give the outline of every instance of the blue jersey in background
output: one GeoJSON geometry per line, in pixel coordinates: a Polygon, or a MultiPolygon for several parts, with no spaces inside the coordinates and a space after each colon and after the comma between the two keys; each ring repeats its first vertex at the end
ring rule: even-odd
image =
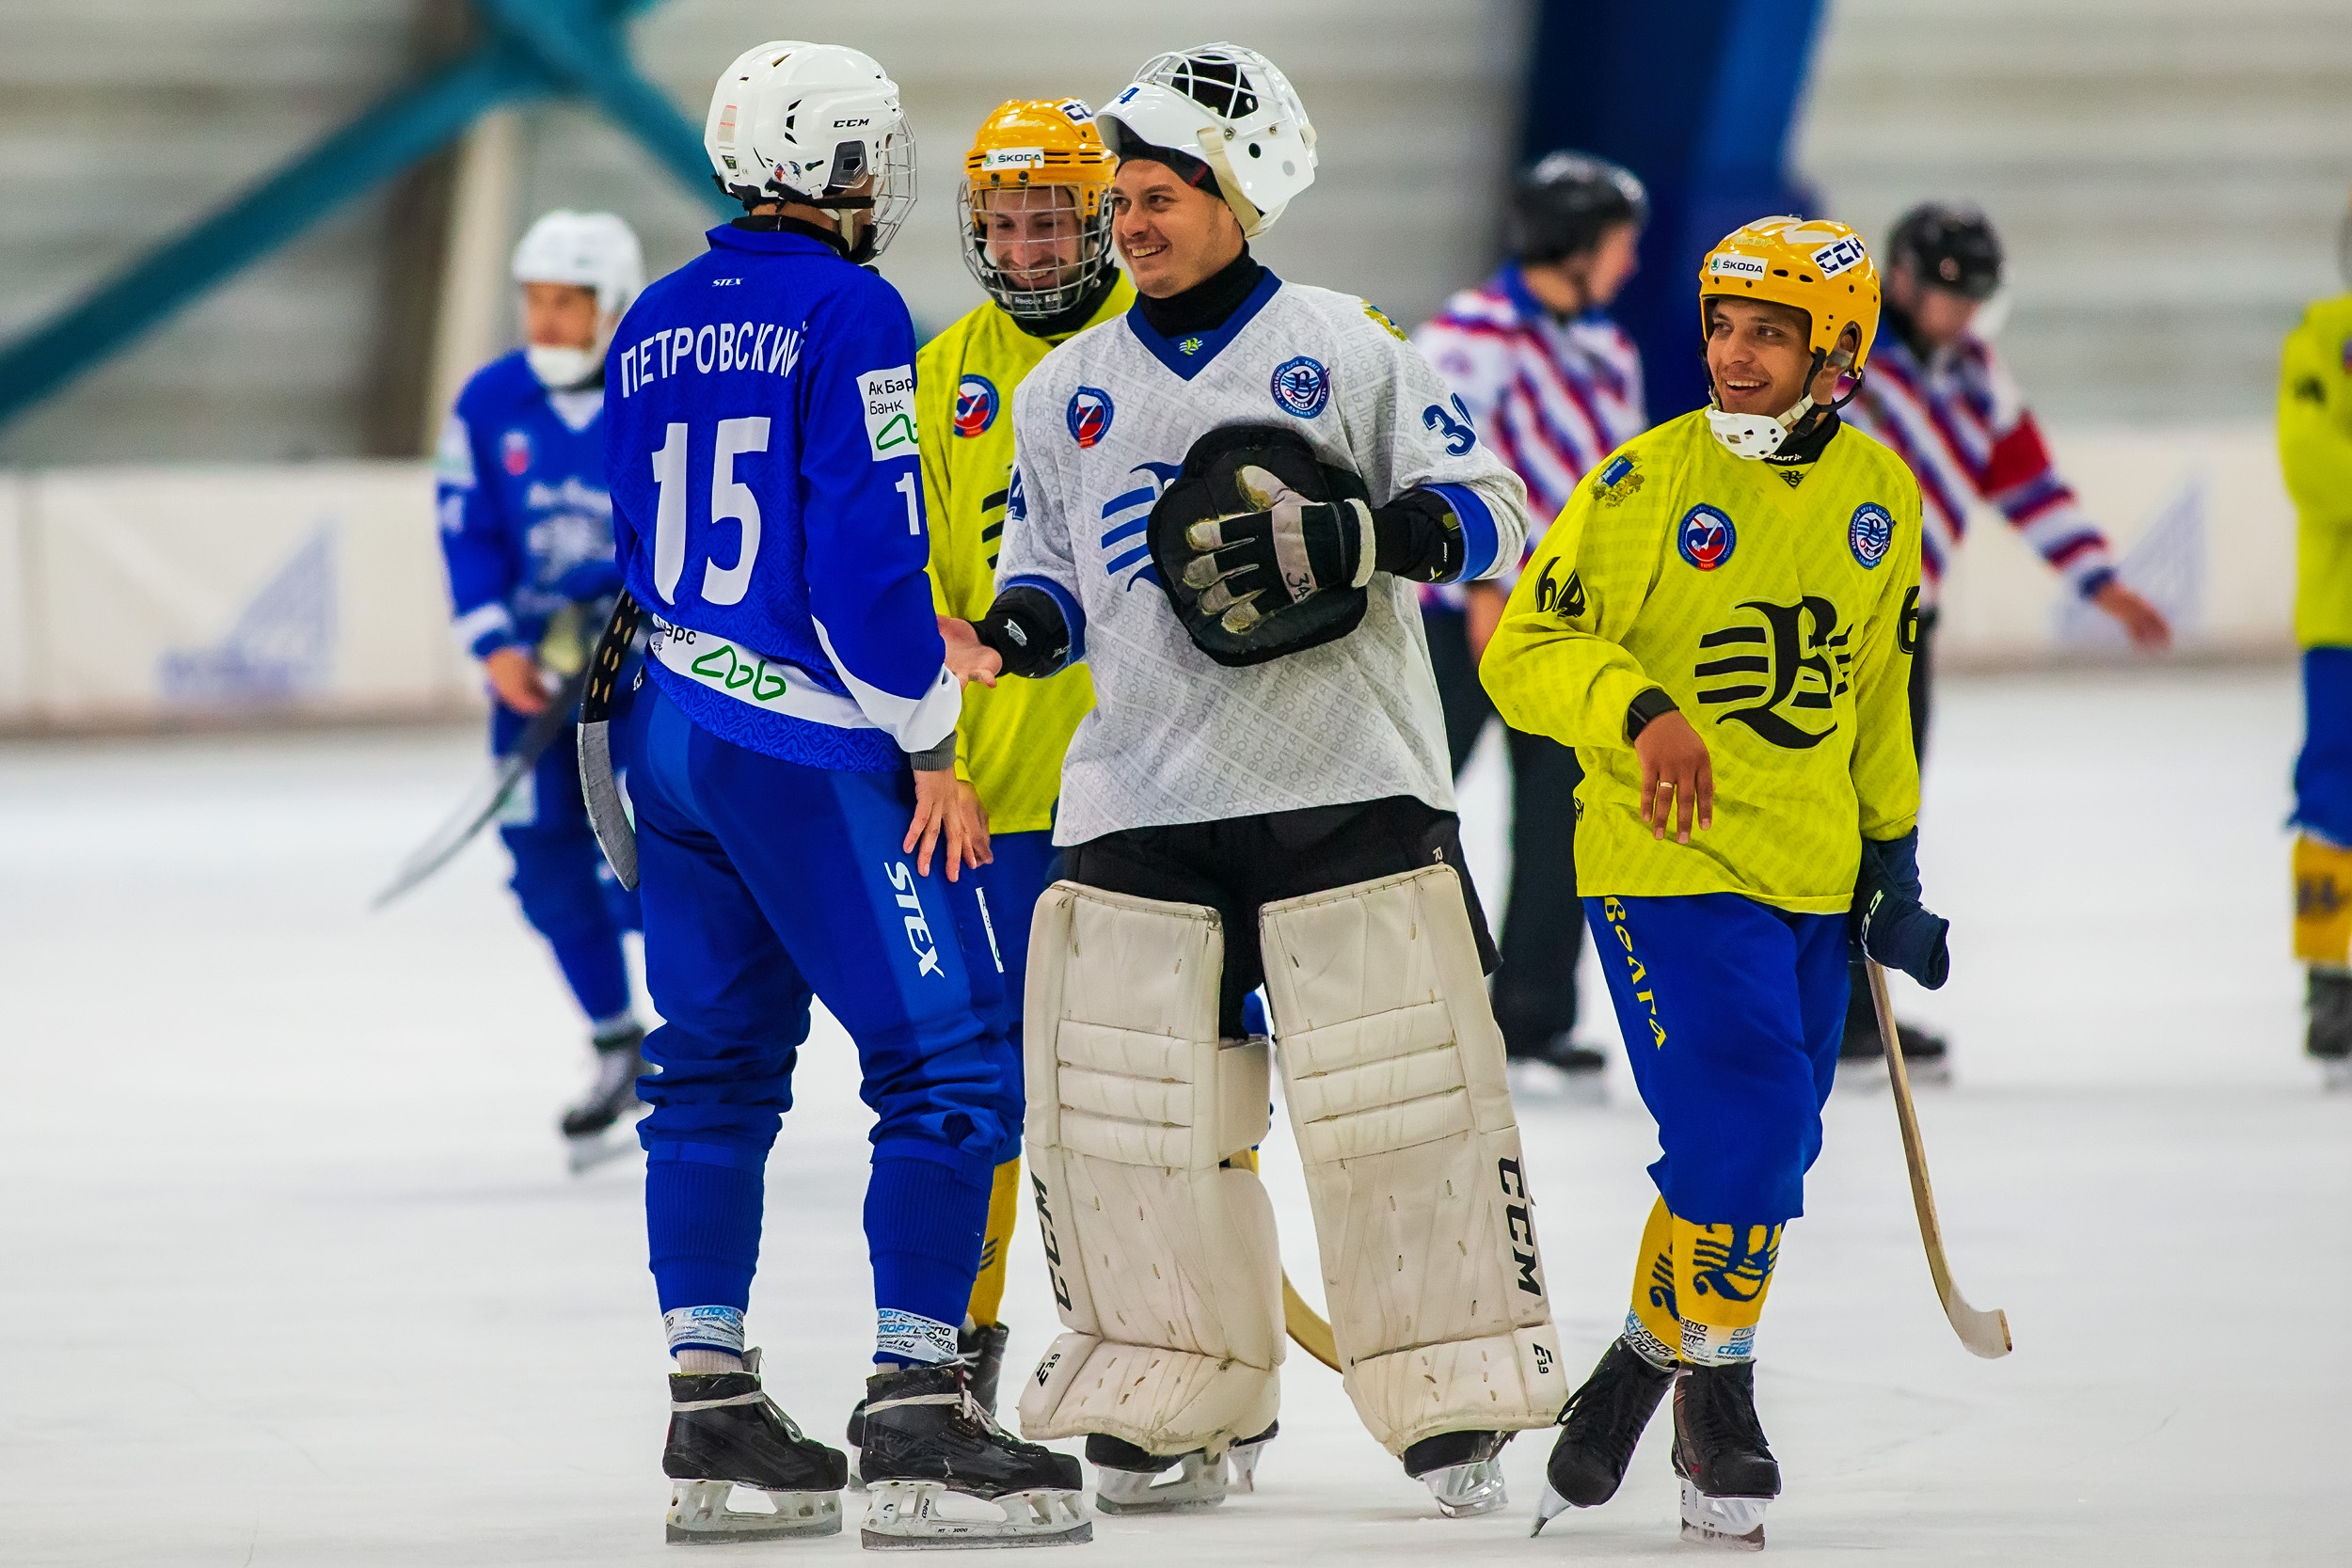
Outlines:
{"type": "Polygon", "coordinates": [[[914,336],[905,305],[888,284],[811,236],[723,227],[710,230],[707,253],[648,288],[620,325],[608,356],[606,436],[619,558],[630,591],[658,622],[649,661],[663,690],[696,725],[751,750],[811,767],[868,771],[894,768],[953,732],[960,689],[946,669],[930,595],[914,404],[914,336]]]}

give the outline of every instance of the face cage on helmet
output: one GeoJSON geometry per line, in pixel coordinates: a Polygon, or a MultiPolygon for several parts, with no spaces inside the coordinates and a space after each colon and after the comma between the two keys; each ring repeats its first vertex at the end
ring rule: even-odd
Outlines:
{"type": "Polygon", "coordinates": [[[959,204],[965,240],[962,258],[974,277],[997,304],[1017,319],[1027,321],[1050,320],[1074,309],[1092,293],[1112,264],[1110,205],[1105,192],[1091,218],[1086,215],[1075,186],[1061,184],[991,187],[998,191],[1071,190],[1079,222],[1080,259],[1063,268],[1064,281],[1046,289],[1025,289],[1012,284],[1006,270],[998,267],[988,257],[983,211],[968,179],[959,188],[959,204]]]}
{"type": "Polygon", "coordinates": [[[771,180],[759,191],[745,185],[725,185],[726,193],[742,202],[748,214],[755,206],[771,203],[802,205],[836,214],[847,246],[847,260],[864,264],[882,253],[913,210],[916,198],[916,151],[912,129],[903,120],[882,139],[880,168],[861,171],[859,180],[872,174],[875,185],[869,196],[850,197],[837,194],[842,187],[835,182],[823,197],[813,197],[771,180]]]}

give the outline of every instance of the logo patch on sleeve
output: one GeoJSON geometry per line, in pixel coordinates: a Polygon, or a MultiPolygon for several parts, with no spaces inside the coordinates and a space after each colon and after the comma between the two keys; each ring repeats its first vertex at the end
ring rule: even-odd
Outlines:
{"type": "Polygon", "coordinates": [[[964,438],[973,438],[984,434],[993,424],[999,410],[999,396],[993,385],[987,377],[968,372],[960,379],[954,408],[952,426],[955,436],[964,438]]]}
{"type": "Polygon", "coordinates": [[[872,460],[877,462],[917,455],[918,438],[914,414],[914,375],[911,364],[866,372],[860,377],[860,395],[872,460]]]}
{"type": "Polygon", "coordinates": [[[1067,408],[1066,418],[1069,431],[1080,450],[1088,450],[1099,445],[1106,436],[1115,417],[1114,404],[1109,394],[1099,388],[1082,386],[1074,391],[1067,408]]]}
{"type": "Polygon", "coordinates": [[[1366,301],[1363,307],[1366,315],[1399,341],[1408,341],[1406,336],[1382,309],[1366,301]]]}
{"type": "Polygon", "coordinates": [[[1736,529],[1727,515],[1713,506],[1700,504],[1687,512],[1677,531],[1677,549],[1686,562],[1702,571],[1713,571],[1727,562],[1736,547],[1736,529]]]}
{"type": "Polygon", "coordinates": [[[1325,366],[1313,357],[1299,356],[1285,361],[1276,368],[1271,378],[1271,389],[1274,399],[1283,410],[1302,419],[1318,417],[1327,404],[1330,392],[1329,375],[1325,366]]]}
{"type": "Polygon", "coordinates": [[[1874,568],[1887,556],[1894,534],[1893,520],[1885,509],[1875,503],[1865,503],[1854,512],[1850,524],[1850,547],[1854,558],[1864,568],[1874,568]]]}

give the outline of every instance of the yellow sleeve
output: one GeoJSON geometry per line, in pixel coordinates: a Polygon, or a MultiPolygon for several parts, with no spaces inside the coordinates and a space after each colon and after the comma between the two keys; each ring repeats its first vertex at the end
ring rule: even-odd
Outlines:
{"type": "Polygon", "coordinates": [[[2287,339],[2283,349],[2277,421],[2280,461],[2286,487],[2307,521],[2352,521],[2352,374],[2347,374],[2340,352],[2331,353],[2314,318],[2310,315],[2287,339]]]}
{"type": "Polygon", "coordinates": [[[1910,684],[1918,631],[1922,523],[1919,489],[1906,476],[1895,546],[1888,550],[1885,565],[1904,568],[1883,585],[1855,648],[1850,676],[1855,690],[1856,737],[1850,765],[1862,837],[1878,841],[1900,837],[1915,827],[1919,798],[1919,776],[1911,720],[1910,684]]]}
{"type": "Polygon", "coordinates": [[[1573,746],[1630,748],[1625,733],[1629,705],[1640,692],[1659,684],[1622,644],[1657,580],[1660,526],[1655,508],[1633,499],[1604,508],[1595,483],[1581,484],[1522,573],[1480,664],[1481,680],[1506,724],[1573,746]]]}
{"type": "MultiPolygon", "coordinates": [[[[946,460],[959,373],[952,351],[956,339],[943,335],[918,351],[916,405],[918,445],[929,542],[929,573],[936,614],[954,614],[956,605],[964,600],[977,542],[962,539],[954,524],[946,460]]],[[[970,782],[969,752],[975,688],[965,687],[957,733],[956,777],[970,782]]]]}

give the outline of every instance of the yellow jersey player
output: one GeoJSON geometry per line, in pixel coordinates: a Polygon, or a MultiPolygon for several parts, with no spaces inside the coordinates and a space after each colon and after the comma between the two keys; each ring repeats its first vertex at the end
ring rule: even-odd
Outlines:
{"type": "MultiPolygon", "coordinates": [[[[2296,630],[2301,647],[2306,736],[2295,770],[2296,958],[2309,967],[2307,1052],[2321,1062],[2329,1087],[2352,1088],[2352,968],[2347,968],[2347,948],[2352,945],[2352,293],[2312,304],[2284,345],[2277,419],[2284,482],[2299,512],[2296,630]]],[[[2352,214],[2346,214],[2338,254],[2347,285],[2352,285],[2352,214]]]]}
{"type": "Polygon", "coordinates": [[[1699,286],[1712,404],[1636,436],[1580,484],[1513,591],[1481,675],[1506,723],[1574,746],[1585,777],[1576,796],[1579,878],[1638,1086],[1658,1122],[1662,1158],[1649,1168],[1661,1195],[1643,1233],[1628,1324],[1564,1413],[1537,1527],[1571,1505],[1595,1506],[1613,1496],[1641,1433],[1671,1383],[1685,1538],[1756,1546],[1780,1476],[1753,1407],[1754,1339],[1785,1223],[1802,1212],[1803,1179],[1818,1152],[1847,1008],[1850,908],[1867,953],[1933,987],[1946,976],[1945,925],[1918,905],[1915,822],[1918,794],[1907,694],[1921,562],[1919,487],[1897,455],[1839,420],[1836,392],[1859,386],[1878,321],[1879,280],[1862,241],[1843,224],[1775,216],[1737,230],[1705,258],[1699,286]]]}
{"type": "MultiPolygon", "coordinates": [[[[1012,476],[1012,392],[1047,353],[1079,330],[1125,312],[1136,292],[1113,262],[1107,198],[1115,164],[1084,101],[1073,99],[1004,102],[985,119],[968,153],[960,200],[964,261],[990,297],[925,345],[916,357],[916,408],[933,597],[941,614],[977,620],[989,610],[1012,476]]],[[[977,852],[971,861],[987,926],[970,950],[993,954],[1001,966],[1004,1021],[1017,1047],[1032,909],[1051,879],[1053,820],[1064,754],[1079,720],[1094,705],[1090,679],[1083,664],[1041,680],[965,688],[956,738],[957,806],[977,852]]],[[[961,1338],[975,1398],[993,1409],[1008,1330],[998,1320],[1009,1243],[1019,1206],[1019,1127],[996,1167],[978,1275],[961,1338]]],[[[859,1445],[863,1421],[853,1414],[849,1441],[859,1445]]]]}

